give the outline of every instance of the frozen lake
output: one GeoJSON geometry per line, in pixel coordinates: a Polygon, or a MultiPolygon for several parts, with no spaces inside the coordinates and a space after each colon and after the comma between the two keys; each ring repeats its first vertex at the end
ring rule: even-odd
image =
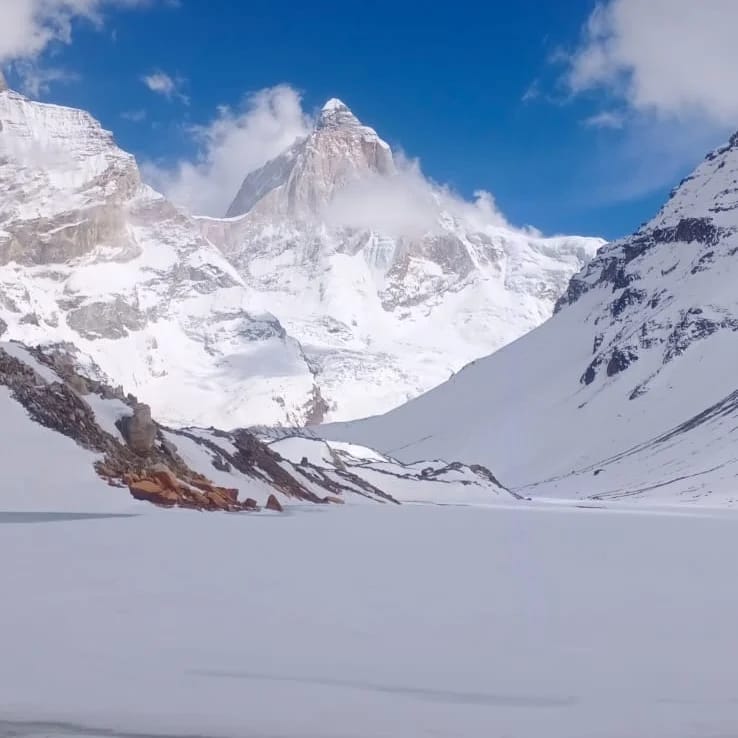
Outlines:
{"type": "Polygon", "coordinates": [[[734,574],[738,551],[738,514],[718,510],[586,509],[562,505],[522,505],[502,507],[392,507],[300,508],[287,515],[228,516],[154,510],[135,517],[0,517],[2,608],[0,612],[0,736],[230,736],[241,738],[448,738],[509,736],[515,738],[733,738],[738,734],[738,591],[734,574]]]}

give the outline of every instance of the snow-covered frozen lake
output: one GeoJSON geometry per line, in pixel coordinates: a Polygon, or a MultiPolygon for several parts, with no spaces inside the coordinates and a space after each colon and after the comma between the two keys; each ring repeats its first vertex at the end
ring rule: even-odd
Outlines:
{"type": "Polygon", "coordinates": [[[495,738],[734,738],[738,733],[738,514],[719,510],[613,510],[523,504],[493,507],[369,506],[298,509],[286,515],[207,515],[153,510],[136,517],[0,516],[1,591],[0,628],[0,736],[162,735],[255,738],[495,738]]]}

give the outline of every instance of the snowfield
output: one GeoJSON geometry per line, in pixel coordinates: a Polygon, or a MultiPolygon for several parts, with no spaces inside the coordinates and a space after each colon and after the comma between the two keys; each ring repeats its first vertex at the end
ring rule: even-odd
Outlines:
{"type": "Polygon", "coordinates": [[[369,506],[295,508],[286,515],[210,515],[145,509],[145,514],[128,518],[72,519],[0,513],[3,606],[1,612],[0,735],[28,736],[167,735],[291,738],[474,738],[493,735],[520,738],[701,738],[738,735],[735,647],[738,593],[731,584],[738,547],[738,516],[730,511],[578,508],[567,505],[513,503],[497,507],[369,506]]]}

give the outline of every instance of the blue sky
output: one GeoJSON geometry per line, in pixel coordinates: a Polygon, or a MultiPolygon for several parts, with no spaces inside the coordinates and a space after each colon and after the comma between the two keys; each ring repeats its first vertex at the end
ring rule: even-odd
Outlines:
{"type": "MultiPolygon", "coordinates": [[[[671,187],[731,130],[730,115],[703,107],[674,109],[677,92],[664,102],[659,91],[644,102],[627,82],[653,72],[638,58],[612,58],[608,69],[592,72],[591,57],[599,41],[592,29],[593,0],[431,3],[378,0],[369,4],[333,1],[257,3],[222,0],[147,1],[137,8],[119,7],[138,0],[72,0],[100,5],[98,23],[73,15],[70,36],[55,29],[57,38],[30,52],[6,52],[4,63],[10,81],[18,87],[42,76],[54,78],[37,93],[42,99],[87,108],[140,160],[168,164],[194,157],[203,141],[192,134],[192,126],[209,126],[224,104],[237,111],[248,94],[284,83],[300,93],[306,113],[314,112],[328,97],[338,96],[389,142],[420,162],[425,174],[469,197],[479,188],[492,192],[503,214],[516,225],[531,224],[548,233],[583,233],[614,237],[625,234],[654,213],[671,187]],[[142,81],[143,76],[164,73],[176,84],[167,96],[150,90],[142,81]],[[590,18],[590,32],[582,30],[590,18]]],[[[634,0],[609,0],[613,17],[605,31],[629,48],[630,17],[615,18],[615,12],[636,13],[634,0]]],[[[32,5],[36,0],[8,0],[32,5]]]]}

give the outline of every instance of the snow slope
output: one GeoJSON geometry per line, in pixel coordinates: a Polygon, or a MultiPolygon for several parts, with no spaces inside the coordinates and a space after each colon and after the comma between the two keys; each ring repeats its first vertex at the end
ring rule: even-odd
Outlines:
{"type": "Polygon", "coordinates": [[[738,142],[738,136],[712,154],[675,191],[657,216],[631,237],[604,247],[593,261],[573,278],[554,318],[496,354],[471,364],[447,383],[387,415],[352,424],[328,426],[320,432],[328,437],[372,446],[406,461],[429,457],[451,458],[492,467],[503,483],[521,493],[548,496],[628,496],[734,504],[738,498],[738,386],[734,369],[738,361],[738,300],[735,289],[738,276],[738,142]]]}
{"type": "Polygon", "coordinates": [[[137,451],[133,458],[125,454],[127,442],[116,423],[133,415],[136,403],[111,389],[56,370],[64,364],[49,362],[49,354],[33,353],[22,344],[0,342],[0,435],[5,439],[0,449],[3,484],[0,493],[0,511],[99,512],[141,511],[142,504],[134,503],[121,479],[134,472],[139,477],[163,465],[181,479],[194,478],[192,472],[201,474],[217,486],[236,490],[241,503],[249,498],[262,507],[272,495],[286,507],[307,502],[372,502],[376,503],[427,502],[447,504],[498,504],[515,500],[488,471],[477,467],[430,462],[407,466],[371,450],[347,444],[328,444],[320,439],[292,437],[271,443],[270,449],[248,434],[190,428],[173,430],[152,428],[155,434],[147,452],[137,451]],[[114,483],[112,487],[95,472],[96,463],[109,471],[99,473],[114,483]]]}
{"type": "Polygon", "coordinates": [[[370,128],[362,124],[340,100],[330,100],[321,112],[314,131],[261,169],[248,174],[225,219],[200,218],[203,233],[219,246],[254,293],[255,306],[273,312],[302,346],[326,402],[325,419],[349,419],[387,410],[442,382],[475,357],[485,355],[525,333],[549,317],[569,278],[602,246],[602,240],[572,237],[545,238],[507,226],[486,199],[473,206],[425,180],[419,172],[396,160],[389,146],[370,128]]]}
{"type": "Polygon", "coordinates": [[[735,651],[738,593],[731,585],[738,548],[738,520],[732,512],[682,514],[521,506],[509,509],[374,506],[302,509],[285,516],[204,515],[185,511],[118,519],[67,521],[25,517],[26,524],[0,513],[3,647],[0,674],[0,734],[31,738],[79,738],[83,736],[216,736],[239,738],[480,738],[718,738],[738,735],[735,651]]]}
{"type": "Polygon", "coordinates": [[[65,342],[75,345],[81,352],[79,360],[90,370],[94,363],[105,376],[151,404],[159,418],[172,423],[218,424],[223,427],[261,423],[303,424],[315,414],[317,392],[312,371],[299,345],[270,313],[254,311],[249,289],[217,248],[203,238],[194,222],[142,182],[134,158],[117,148],[111,136],[86,112],[31,101],[11,90],[0,91],[0,337],[34,343],[65,342]]]}

